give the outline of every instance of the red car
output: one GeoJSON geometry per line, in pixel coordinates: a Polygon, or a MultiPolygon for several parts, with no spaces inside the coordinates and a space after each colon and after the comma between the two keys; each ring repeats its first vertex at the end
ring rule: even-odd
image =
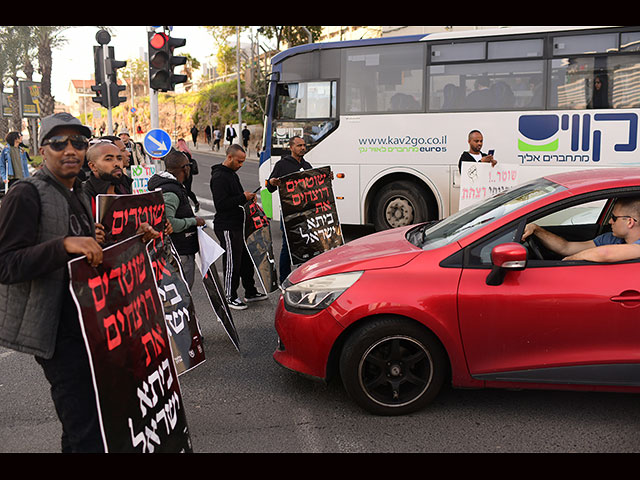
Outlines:
{"type": "Polygon", "coordinates": [[[640,269],[637,259],[612,264],[564,260],[531,237],[521,243],[524,225],[533,222],[572,241],[590,240],[610,229],[612,212],[617,197],[640,196],[640,168],[614,168],[555,174],[528,183],[461,211],[440,222],[400,228],[372,234],[314,258],[295,270],[284,283],[274,322],[280,341],[273,358],[288,369],[327,381],[338,373],[350,397],[366,410],[379,415],[401,415],[421,409],[435,397],[446,380],[456,387],[532,388],[640,392],[640,269]]]}

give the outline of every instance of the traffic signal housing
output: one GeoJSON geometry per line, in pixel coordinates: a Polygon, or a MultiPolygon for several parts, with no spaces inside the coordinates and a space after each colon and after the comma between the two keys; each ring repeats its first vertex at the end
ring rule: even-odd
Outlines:
{"type": "Polygon", "coordinates": [[[106,79],[104,73],[104,67],[103,50],[102,46],[94,46],[95,85],[91,85],[91,90],[97,94],[91,100],[95,102],[107,108],[108,108],[107,90],[106,79]]]}
{"type": "Polygon", "coordinates": [[[128,63],[125,61],[121,61],[115,60],[114,47],[108,47],[108,57],[105,65],[106,75],[109,81],[109,86],[110,106],[113,108],[126,101],[127,97],[121,97],[119,93],[125,90],[126,86],[117,84],[117,69],[125,67],[128,63]]]}
{"type": "Polygon", "coordinates": [[[173,91],[176,84],[186,82],[188,76],[174,74],[174,70],[175,66],[186,64],[187,57],[173,56],[174,49],[185,45],[187,40],[179,38],[173,38],[163,32],[148,32],[149,64],[149,82],[152,89],[159,91],[173,91]]]}

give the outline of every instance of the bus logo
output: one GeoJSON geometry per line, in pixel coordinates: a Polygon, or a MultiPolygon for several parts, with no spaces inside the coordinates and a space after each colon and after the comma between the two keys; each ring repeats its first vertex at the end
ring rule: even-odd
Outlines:
{"type": "Polygon", "coordinates": [[[605,129],[610,135],[615,135],[615,139],[608,139],[612,141],[619,141],[613,145],[614,152],[632,152],[636,150],[638,133],[638,117],[636,113],[626,113],[567,114],[523,115],[519,117],[518,126],[519,135],[518,142],[518,151],[523,152],[534,152],[533,157],[537,157],[543,161],[553,161],[557,157],[570,158],[573,160],[599,162],[602,154],[603,137],[605,129]],[[543,152],[556,152],[560,150],[567,151],[568,147],[574,155],[550,155],[543,152]],[[561,134],[566,131],[566,135],[561,134]]]}

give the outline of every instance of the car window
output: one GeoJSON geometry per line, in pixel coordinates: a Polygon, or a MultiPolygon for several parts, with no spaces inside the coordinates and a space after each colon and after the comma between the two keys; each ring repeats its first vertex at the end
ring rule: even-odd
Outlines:
{"type": "Polygon", "coordinates": [[[502,231],[488,239],[470,248],[467,266],[492,266],[491,253],[494,247],[506,243],[517,242],[519,243],[518,233],[522,230],[519,228],[520,222],[509,226],[506,230],[502,231]]]}
{"type": "Polygon", "coordinates": [[[603,199],[578,205],[574,205],[551,214],[536,220],[537,224],[544,227],[558,225],[589,225],[597,223],[607,203],[608,199],[603,199]]]}

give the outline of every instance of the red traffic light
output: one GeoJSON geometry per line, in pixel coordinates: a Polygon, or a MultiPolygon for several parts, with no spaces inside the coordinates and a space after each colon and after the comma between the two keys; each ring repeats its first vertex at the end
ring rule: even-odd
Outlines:
{"type": "Polygon", "coordinates": [[[168,38],[166,34],[162,33],[155,33],[154,35],[149,42],[152,47],[156,49],[160,49],[164,47],[164,46],[168,40],[168,38]]]}

